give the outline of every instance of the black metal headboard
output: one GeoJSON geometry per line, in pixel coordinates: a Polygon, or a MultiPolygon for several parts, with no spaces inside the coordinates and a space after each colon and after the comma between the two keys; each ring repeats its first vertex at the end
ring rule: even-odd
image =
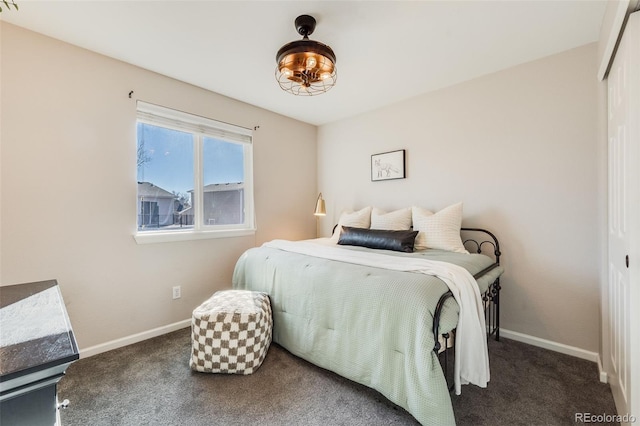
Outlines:
{"type": "MultiPolygon", "coordinates": [[[[494,263],[474,275],[474,278],[478,278],[500,265],[500,257],[501,255],[499,243],[496,236],[488,230],[477,228],[469,228],[463,227],[461,230],[461,236],[466,249],[472,253],[474,252],[487,255],[494,257],[494,263]],[[492,252],[488,249],[493,248],[492,252]]],[[[499,302],[500,280],[498,276],[482,297],[485,309],[485,319],[488,326],[488,335],[495,334],[497,340],[499,340],[499,302]]],[[[434,315],[433,330],[436,342],[435,341],[434,350],[437,355],[440,351],[441,345],[437,336],[439,336],[439,330],[440,316],[446,300],[453,297],[450,290],[441,296],[436,306],[434,315]]],[[[445,350],[445,378],[446,376],[447,356],[445,350]]],[[[449,333],[445,333],[442,337],[449,338],[449,333]]]]}
{"type": "Polygon", "coordinates": [[[467,228],[463,227],[461,230],[461,234],[470,235],[474,238],[463,238],[463,243],[469,252],[483,253],[483,246],[490,245],[493,249],[492,254],[495,258],[495,263],[499,265],[501,253],[498,240],[496,236],[489,231],[481,228],[467,228]]]}
{"type": "Polygon", "coordinates": [[[494,263],[476,274],[474,274],[474,278],[478,278],[500,265],[500,258],[501,254],[498,240],[494,234],[487,230],[480,228],[463,228],[461,230],[461,235],[464,233],[474,236],[474,238],[463,238],[463,243],[469,252],[471,253],[475,252],[480,254],[491,255],[494,257],[494,263]],[[488,248],[483,251],[483,247],[493,247],[492,253],[488,248]]]}

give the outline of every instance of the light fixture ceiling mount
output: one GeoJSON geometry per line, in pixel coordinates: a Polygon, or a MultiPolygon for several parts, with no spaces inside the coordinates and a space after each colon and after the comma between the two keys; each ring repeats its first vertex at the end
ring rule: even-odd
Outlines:
{"type": "Polygon", "coordinates": [[[335,85],[337,79],[336,58],[335,54],[330,47],[317,41],[311,40],[307,37],[315,31],[316,19],[309,15],[302,15],[297,17],[294,23],[299,34],[303,36],[302,40],[293,41],[280,48],[276,56],[277,65],[275,73],[277,81],[282,89],[295,95],[303,95],[310,96],[320,94],[325,92],[335,85]]]}

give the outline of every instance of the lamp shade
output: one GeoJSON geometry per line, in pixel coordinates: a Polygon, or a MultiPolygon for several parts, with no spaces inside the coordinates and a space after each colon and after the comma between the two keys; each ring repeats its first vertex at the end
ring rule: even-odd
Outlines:
{"type": "Polygon", "coordinates": [[[325,200],[322,198],[322,193],[320,193],[317,200],[315,209],[314,214],[314,215],[319,216],[325,216],[326,214],[325,200]]]}

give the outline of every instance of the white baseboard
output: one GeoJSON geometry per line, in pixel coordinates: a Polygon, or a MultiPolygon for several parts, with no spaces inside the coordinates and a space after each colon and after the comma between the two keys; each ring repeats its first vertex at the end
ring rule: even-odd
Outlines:
{"type": "Polygon", "coordinates": [[[579,358],[597,363],[598,371],[598,380],[603,383],[608,383],[608,376],[602,365],[600,356],[597,352],[593,352],[556,342],[501,328],[500,331],[500,336],[517,341],[550,350],[579,358]]]}
{"type": "Polygon", "coordinates": [[[598,367],[599,377],[600,382],[604,383],[608,383],[608,375],[606,371],[604,370],[600,356],[598,355],[597,363],[598,367]]]}
{"type": "Polygon", "coordinates": [[[500,328],[500,337],[503,337],[539,347],[579,358],[598,363],[601,378],[603,373],[600,367],[599,357],[598,353],[563,344],[521,333],[500,328]]]}
{"type": "Polygon", "coordinates": [[[132,344],[178,330],[190,326],[191,322],[191,318],[171,324],[125,337],[83,349],[80,349],[80,358],[85,358],[132,344]]]}

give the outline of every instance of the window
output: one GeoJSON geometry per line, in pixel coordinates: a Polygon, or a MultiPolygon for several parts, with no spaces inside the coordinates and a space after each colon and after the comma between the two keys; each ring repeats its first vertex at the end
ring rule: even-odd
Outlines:
{"type": "Polygon", "coordinates": [[[248,129],[138,101],[137,110],[137,232],[135,237],[138,242],[157,242],[175,240],[246,235],[254,232],[252,165],[252,133],[248,129]]]}

